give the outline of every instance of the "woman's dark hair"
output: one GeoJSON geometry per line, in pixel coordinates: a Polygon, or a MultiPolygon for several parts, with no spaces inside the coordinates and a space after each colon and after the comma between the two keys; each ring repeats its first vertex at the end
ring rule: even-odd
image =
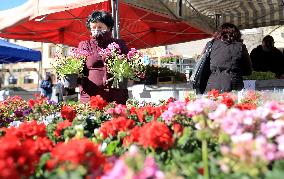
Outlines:
{"type": "Polygon", "coordinates": [[[217,40],[221,40],[229,43],[236,42],[243,42],[243,40],[241,38],[241,33],[239,29],[233,24],[229,23],[224,23],[224,24],[220,26],[220,27],[217,31],[213,36],[213,38],[217,40]]]}
{"type": "Polygon", "coordinates": [[[97,11],[91,12],[93,13],[89,15],[87,19],[86,25],[89,30],[90,30],[90,23],[94,23],[99,22],[103,23],[112,30],[114,25],[114,21],[110,13],[109,13],[105,11],[99,11],[95,10],[97,11]]]}
{"type": "Polygon", "coordinates": [[[272,36],[268,35],[266,35],[263,39],[262,41],[265,45],[267,48],[272,49],[274,46],[274,38],[272,36]]]}

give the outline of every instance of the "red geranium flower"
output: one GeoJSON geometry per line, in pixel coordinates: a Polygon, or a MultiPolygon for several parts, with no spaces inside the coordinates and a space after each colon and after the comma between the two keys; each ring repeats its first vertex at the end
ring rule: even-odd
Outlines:
{"type": "Polygon", "coordinates": [[[140,132],[140,127],[136,126],[131,130],[129,135],[123,138],[123,145],[127,147],[132,144],[134,143],[138,143],[139,142],[140,132]]]}
{"type": "Polygon", "coordinates": [[[181,126],[179,123],[175,123],[174,125],[173,123],[173,127],[174,133],[178,134],[182,134],[183,130],[182,124],[181,126]]]}
{"type": "Polygon", "coordinates": [[[142,145],[143,145],[144,148],[151,147],[155,149],[157,148],[161,148],[165,150],[166,150],[172,146],[174,142],[174,140],[172,134],[169,129],[167,125],[161,122],[153,121],[151,121],[151,122],[144,125],[140,130],[139,144],[142,145]]]}
{"type": "Polygon", "coordinates": [[[157,120],[161,115],[167,108],[167,106],[165,105],[161,106],[156,106],[158,107],[148,106],[142,107],[136,110],[136,113],[138,118],[140,122],[144,122],[146,117],[151,117],[152,115],[153,119],[153,120],[157,120]]]}
{"type": "Polygon", "coordinates": [[[21,123],[19,127],[17,128],[13,127],[7,128],[5,130],[6,134],[5,134],[6,136],[11,135],[15,136],[22,139],[32,139],[35,137],[46,137],[46,126],[42,123],[38,124],[36,120],[29,122],[25,122],[21,123]]]}
{"type": "Polygon", "coordinates": [[[71,106],[63,106],[61,110],[61,114],[62,118],[64,118],[70,121],[74,121],[73,120],[76,116],[76,110],[71,106]]]}
{"type": "Polygon", "coordinates": [[[89,171],[93,172],[103,166],[105,159],[103,155],[99,152],[98,147],[98,146],[89,140],[85,138],[83,139],[77,140],[79,139],[72,140],[67,143],[60,143],[58,144],[52,149],[51,154],[51,159],[48,161],[47,166],[48,169],[52,169],[57,166],[63,164],[63,165],[67,163],[68,161],[70,164],[77,165],[82,165],[86,167],[89,171]]]}
{"type": "Polygon", "coordinates": [[[103,134],[103,138],[107,138],[109,135],[114,136],[116,136],[118,132],[122,131],[126,131],[133,128],[135,124],[135,122],[133,120],[125,118],[126,117],[117,117],[119,118],[114,118],[111,120],[103,123],[100,128],[100,132],[103,134]]]}
{"type": "Polygon", "coordinates": [[[215,99],[219,97],[220,94],[218,90],[214,89],[213,89],[207,93],[208,98],[212,98],[211,97],[215,99]]]}
{"type": "Polygon", "coordinates": [[[257,106],[255,104],[247,103],[239,103],[241,104],[237,104],[235,107],[241,110],[249,110],[256,109],[257,106]]]}
{"type": "Polygon", "coordinates": [[[97,96],[92,96],[90,99],[90,105],[91,109],[96,109],[103,110],[104,107],[107,106],[108,102],[107,104],[107,100],[106,102],[100,95],[95,95],[97,96]]]}
{"type": "Polygon", "coordinates": [[[34,140],[30,139],[23,140],[16,137],[17,136],[10,135],[8,136],[1,137],[0,142],[1,147],[0,148],[0,178],[23,178],[27,178],[33,174],[35,170],[35,166],[38,164],[40,156],[38,153],[37,149],[38,149],[36,145],[34,140]]]}
{"type": "Polygon", "coordinates": [[[204,175],[204,168],[198,168],[197,170],[200,175],[204,175]]]}
{"type": "Polygon", "coordinates": [[[69,126],[72,126],[72,123],[68,120],[64,120],[63,122],[59,122],[57,125],[57,127],[55,131],[54,130],[54,134],[57,138],[58,137],[61,135],[61,131],[69,126]]]}

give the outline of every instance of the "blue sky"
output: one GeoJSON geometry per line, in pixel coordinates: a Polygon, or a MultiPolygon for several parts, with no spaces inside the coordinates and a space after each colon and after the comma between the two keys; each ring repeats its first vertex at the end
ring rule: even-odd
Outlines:
{"type": "Polygon", "coordinates": [[[9,9],[20,5],[27,1],[28,0],[0,0],[0,11],[3,10],[9,9]]]}

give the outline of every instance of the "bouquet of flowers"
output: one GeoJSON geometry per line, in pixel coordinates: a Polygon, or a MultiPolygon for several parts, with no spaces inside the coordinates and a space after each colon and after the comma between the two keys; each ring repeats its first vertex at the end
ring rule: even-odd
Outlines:
{"type": "Polygon", "coordinates": [[[70,48],[68,54],[68,56],[63,56],[59,54],[57,54],[52,64],[56,71],[61,77],[65,77],[66,75],[75,74],[80,74],[83,70],[84,65],[87,55],[88,57],[88,52],[79,50],[78,48],[70,48]]]}
{"type": "Polygon", "coordinates": [[[121,51],[119,45],[114,42],[110,44],[109,44],[107,48],[105,49],[99,49],[99,52],[105,61],[106,66],[108,74],[112,75],[111,76],[107,81],[108,82],[112,82],[112,87],[117,88],[119,88],[119,84],[122,83],[125,79],[138,80],[143,77],[144,77],[145,73],[145,68],[143,64],[143,56],[140,52],[133,48],[129,51],[127,55],[121,54],[120,55],[121,51]]]}

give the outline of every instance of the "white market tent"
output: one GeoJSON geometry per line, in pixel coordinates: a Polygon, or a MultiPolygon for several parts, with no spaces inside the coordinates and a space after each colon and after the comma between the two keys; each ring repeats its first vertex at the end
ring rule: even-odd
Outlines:
{"type": "MultiPolygon", "coordinates": [[[[131,6],[136,7],[168,17],[177,20],[184,21],[196,28],[208,33],[212,33],[218,25],[224,22],[230,22],[236,25],[242,29],[252,28],[284,24],[284,0],[108,0],[111,3],[121,3],[128,4],[131,6]]],[[[54,1],[54,5],[48,1],[39,1],[42,2],[49,2],[40,6],[42,7],[36,9],[30,7],[38,7],[29,5],[29,3],[38,3],[38,0],[31,0],[19,9],[14,8],[14,13],[8,13],[14,17],[7,19],[9,17],[5,11],[0,13],[0,32],[10,27],[40,15],[47,10],[50,12],[57,12],[55,6],[62,7],[67,10],[70,9],[88,5],[88,2],[92,4],[102,2],[107,0],[95,0],[91,2],[90,0],[60,0],[54,1]],[[26,9],[23,13],[27,15],[22,15],[17,16],[17,10],[21,10],[26,9]]]]}
{"type": "Polygon", "coordinates": [[[198,27],[206,32],[213,32],[218,25],[224,22],[228,22],[232,23],[236,25],[241,29],[245,29],[268,26],[279,25],[284,25],[284,0],[157,0],[143,0],[145,1],[137,0],[124,0],[125,2],[161,13],[167,14],[172,16],[172,18],[179,18],[188,22],[194,23],[198,27]]]}

